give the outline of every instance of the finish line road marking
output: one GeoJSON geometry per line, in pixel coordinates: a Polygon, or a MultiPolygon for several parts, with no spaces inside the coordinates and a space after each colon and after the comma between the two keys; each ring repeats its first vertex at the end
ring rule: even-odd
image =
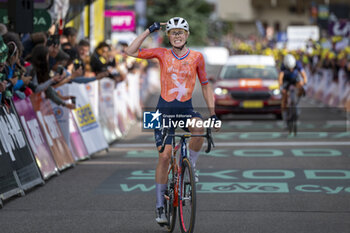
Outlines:
{"type": "MultiPolygon", "coordinates": [[[[286,142],[282,141],[280,142],[219,142],[215,143],[216,146],[225,147],[244,147],[248,146],[252,147],[273,146],[285,147],[296,146],[350,146],[350,142],[348,141],[326,142],[316,142],[318,141],[311,142],[313,141],[307,142],[286,142]]],[[[126,143],[124,144],[117,144],[112,146],[112,148],[155,148],[155,144],[153,143],[126,143]]],[[[204,146],[206,145],[204,142],[204,146]]]]}

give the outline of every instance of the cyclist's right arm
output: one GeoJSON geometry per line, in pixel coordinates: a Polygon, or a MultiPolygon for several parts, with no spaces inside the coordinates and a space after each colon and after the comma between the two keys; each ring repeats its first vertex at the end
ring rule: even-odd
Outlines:
{"type": "Polygon", "coordinates": [[[146,29],[143,33],[136,37],[134,41],[125,49],[126,54],[133,57],[137,57],[138,56],[139,50],[143,42],[147,37],[150,33],[149,29],[146,29]]]}
{"type": "Polygon", "coordinates": [[[138,57],[139,50],[143,42],[147,37],[150,33],[157,31],[161,28],[162,25],[166,25],[166,23],[163,23],[155,22],[141,34],[135,38],[135,40],[127,47],[125,51],[129,56],[138,57]]]}

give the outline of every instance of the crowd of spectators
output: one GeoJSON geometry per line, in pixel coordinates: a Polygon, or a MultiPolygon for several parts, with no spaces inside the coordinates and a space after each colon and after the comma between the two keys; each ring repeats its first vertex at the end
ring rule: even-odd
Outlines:
{"type": "Polygon", "coordinates": [[[78,34],[76,29],[72,27],[65,27],[61,36],[56,33],[42,32],[20,35],[16,33],[8,31],[5,25],[0,23],[0,106],[9,106],[9,99],[23,99],[34,93],[44,92],[46,97],[55,103],[70,109],[76,108],[74,102],[66,101],[75,97],[73,96],[62,96],[54,89],[64,84],[73,82],[82,83],[86,83],[104,78],[111,78],[117,83],[126,79],[127,74],[137,68],[145,68],[146,64],[142,61],[131,59],[124,54],[125,43],[121,42],[116,46],[112,46],[104,41],[100,42],[90,55],[91,47],[88,39],[84,39],[78,40],[78,34]]]}
{"type": "Polygon", "coordinates": [[[309,40],[306,44],[303,49],[288,50],[286,47],[287,43],[284,44],[271,42],[265,39],[260,39],[256,37],[247,38],[243,39],[239,37],[233,37],[230,44],[231,53],[238,54],[253,54],[272,55],[279,64],[283,61],[283,57],[288,53],[292,53],[295,57],[303,63],[303,66],[308,68],[314,74],[319,68],[331,69],[334,75],[333,80],[337,81],[337,76],[340,69],[344,70],[347,76],[347,80],[350,81],[350,47],[349,38],[346,47],[343,42],[346,44],[346,39],[342,41],[343,38],[336,37],[322,38],[318,41],[309,40]]]}

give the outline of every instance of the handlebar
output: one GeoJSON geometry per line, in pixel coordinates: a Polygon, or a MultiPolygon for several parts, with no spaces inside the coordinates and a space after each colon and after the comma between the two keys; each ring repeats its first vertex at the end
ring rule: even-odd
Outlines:
{"type": "Polygon", "coordinates": [[[193,137],[205,137],[207,140],[207,150],[206,148],[205,152],[208,153],[210,152],[212,147],[215,148],[215,146],[214,142],[212,138],[212,133],[210,128],[207,128],[206,131],[207,131],[206,134],[195,135],[189,134],[169,134],[168,132],[168,128],[164,128],[163,131],[162,138],[162,142],[161,147],[159,151],[161,153],[164,151],[166,143],[167,138],[170,136],[176,137],[180,137],[183,139],[193,137]]]}

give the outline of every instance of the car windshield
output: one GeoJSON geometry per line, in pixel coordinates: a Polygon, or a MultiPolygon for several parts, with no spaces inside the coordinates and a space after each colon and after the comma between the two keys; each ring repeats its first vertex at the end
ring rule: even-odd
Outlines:
{"type": "Polygon", "coordinates": [[[250,78],[271,79],[277,79],[278,74],[276,68],[272,66],[249,66],[243,65],[235,66],[231,65],[233,66],[224,66],[220,74],[220,78],[223,79],[231,79],[250,78]]]}

